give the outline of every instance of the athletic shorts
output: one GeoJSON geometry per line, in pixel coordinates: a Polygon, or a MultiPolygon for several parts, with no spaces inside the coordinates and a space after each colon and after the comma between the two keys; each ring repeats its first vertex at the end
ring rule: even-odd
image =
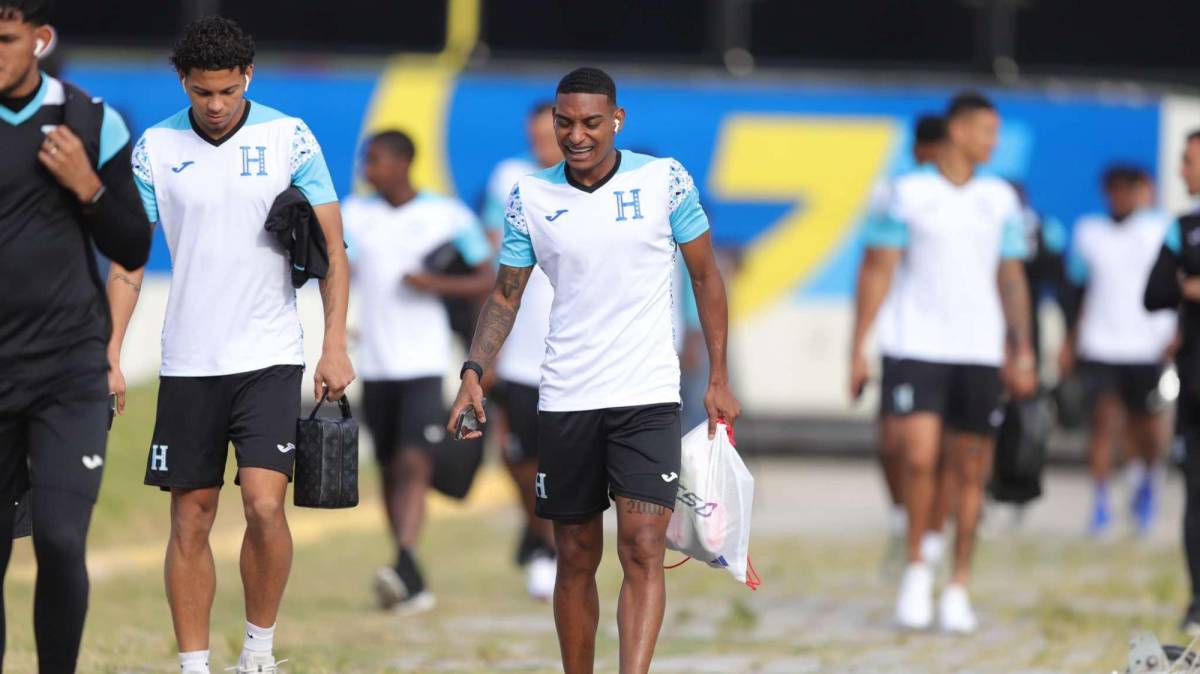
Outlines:
{"type": "Polygon", "coordinates": [[[374,380],[364,382],[363,399],[365,421],[372,436],[378,461],[384,465],[402,448],[417,448],[428,452],[445,440],[447,416],[443,401],[443,381],[441,377],[424,377],[404,380],[374,380]]]}
{"type": "Polygon", "coordinates": [[[504,412],[509,428],[509,434],[505,441],[503,451],[506,459],[512,463],[518,463],[535,460],[538,455],[538,419],[539,387],[504,381],[500,381],[492,388],[490,401],[498,405],[504,412]]]}
{"type": "Polygon", "coordinates": [[[939,415],[948,429],[983,435],[992,435],[1003,422],[1003,410],[1001,405],[1003,390],[998,367],[979,365],[937,363],[910,359],[897,359],[892,366],[889,379],[884,380],[881,405],[883,415],[904,415],[920,412],[927,412],[939,415]]]}
{"type": "Polygon", "coordinates": [[[219,487],[223,485],[229,443],[233,442],[238,468],[263,468],[283,473],[290,481],[294,467],[297,420],[299,416],[303,367],[298,365],[277,365],[250,372],[206,377],[160,377],[156,421],[148,454],[145,484],[168,490],[219,487]]]}
{"type": "Polygon", "coordinates": [[[679,403],[671,403],[571,412],[538,412],[538,472],[535,484],[535,512],[541,518],[562,521],[577,521],[587,519],[608,509],[611,497],[621,496],[674,508],[681,460],[681,421],[679,403]]]}
{"type": "Polygon", "coordinates": [[[104,347],[100,344],[85,346],[66,352],[26,359],[0,379],[0,497],[12,503],[30,486],[65,490],[95,501],[100,487],[106,453],[107,431],[111,418],[104,347]]]}
{"type": "Polygon", "coordinates": [[[888,399],[883,393],[890,390],[895,383],[896,371],[896,365],[900,360],[886,355],[881,358],[881,390],[879,410],[879,415],[881,418],[894,414],[890,410],[888,399]]]}
{"type": "Polygon", "coordinates": [[[1156,414],[1164,409],[1166,402],[1160,394],[1158,388],[1163,369],[1160,364],[1119,364],[1088,360],[1079,362],[1079,371],[1089,400],[1093,405],[1097,397],[1104,395],[1117,395],[1128,410],[1133,414],[1144,415],[1156,414]]]}

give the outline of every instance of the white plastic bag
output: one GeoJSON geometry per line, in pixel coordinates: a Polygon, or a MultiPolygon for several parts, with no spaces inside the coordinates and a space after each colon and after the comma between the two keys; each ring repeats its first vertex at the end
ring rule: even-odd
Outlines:
{"type": "Polygon", "coordinates": [[[718,424],[715,439],[709,440],[705,421],[687,433],[682,440],[681,472],[679,476],[676,504],[667,532],[667,547],[704,562],[714,568],[724,568],[740,581],[755,590],[760,582],[749,560],[749,542],[754,480],[734,447],[731,429],[723,423],[718,424]]]}

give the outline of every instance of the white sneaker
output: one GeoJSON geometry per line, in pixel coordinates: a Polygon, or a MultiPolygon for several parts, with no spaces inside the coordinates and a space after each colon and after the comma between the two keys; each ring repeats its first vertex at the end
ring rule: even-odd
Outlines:
{"type": "Polygon", "coordinates": [[[527,566],[526,576],[527,584],[527,590],[531,597],[540,601],[552,601],[555,586],[557,565],[555,560],[545,555],[536,555],[527,566]]]}
{"type": "Polygon", "coordinates": [[[923,561],[931,567],[937,566],[941,562],[944,551],[944,536],[941,532],[928,531],[922,536],[921,547],[921,553],[923,561]]]}
{"type": "Polygon", "coordinates": [[[395,615],[406,616],[427,612],[436,607],[436,596],[427,589],[414,596],[409,597],[394,605],[391,610],[395,615]]]}
{"type": "Polygon", "coordinates": [[[965,587],[957,584],[949,584],[944,590],[940,599],[939,614],[941,628],[946,632],[960,634],[970,634],[975,632],[978,627],[977,619],[971,605],[970,599],[965,587]]]}
{"type": "Polygon", "coordinates": [[[272,654],[249,654],[240,658],[237,666],[232,668],[228,668],[224,671],[233,671],[237,674],[279,674],[278,665],[288,660],[276,661],[272,654]]]}
{"type": "Polygon", "coordinates": [[[385,610],[391,609],[403,601],[407,596],[407,589],[395,569],[391,567],[383,566],[376,570],[373,583],[373,589],[380,607],[385,610]]]}
{"type": "Polygon", "coordinates": [[[903,629],[922,630],[930,627],[933,620],[933,573],[927,564],[922,562],[911,562],[906,567],[901,580],[896,606],[896,621],[903,629]]]}

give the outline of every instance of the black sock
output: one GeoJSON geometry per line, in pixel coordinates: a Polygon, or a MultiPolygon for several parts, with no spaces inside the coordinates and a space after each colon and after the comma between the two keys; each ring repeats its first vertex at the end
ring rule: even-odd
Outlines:
{"type": "Polygon", "coordinates": [[[543,543],[530,526],[526,525],[520,537],[515,556],[515,559],[518,566],[524,566],[528,564],[536,553],[543,547],[543,543]]]}
{"type": "Polygon", "coordinates": [[[395,568],[407,591],[408,597],[413,597],[425,590],[425,582],[414,557],[408,548],[400,548],[395,568]]]}

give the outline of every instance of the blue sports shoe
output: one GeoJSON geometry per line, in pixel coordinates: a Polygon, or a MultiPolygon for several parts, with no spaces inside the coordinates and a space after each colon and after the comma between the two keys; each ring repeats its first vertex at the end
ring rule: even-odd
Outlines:
{"type": "Polygon", "coordinates": [[[1153,525],[1156,510],[1157,492],[1154,479],[1148,471],[1146,476],[1141,482],[1135,492],[1132,504],[1132,508],[1138,535],[1143,536],[1149,533],[1153,525]]]}
{"type": "Polygon", "coordinates": [[[1089,527],[1089,535],[1095,538],[1101,538],[1108,535],[1112,519],[1106,495],[1102,490],[1098,489],[1094,502],[1094,506],[1089,527]]]}

